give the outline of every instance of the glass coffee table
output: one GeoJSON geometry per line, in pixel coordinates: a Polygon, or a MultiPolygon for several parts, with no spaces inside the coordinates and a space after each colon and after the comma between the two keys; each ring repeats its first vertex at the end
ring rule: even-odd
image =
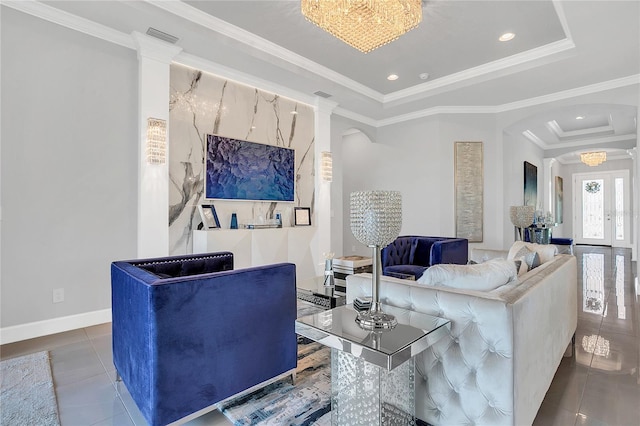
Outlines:
{"type": "Polygon", "coordinates": [[[415,357],[448,333],[450,328],[450,320],[390,306],[383,306],[384,311],[396,316],[398,324],[394,329],[375,331],[364,330],[355,322],[357,311],[350,304],[296,319],[296,333],[329,347],[332,351],[332,392],[332,425],[415,425],[415,357]]]}
{"type": "Polygon", "coordinates": [[[297,298],[309,302],[327,309],[331,309],[345,304],[346,300],[346,294],[342,292],[336,291],[336,286],[324,286],[324,276],[319,276],[310,279],[300,280],[296,285],[297,298]]]}

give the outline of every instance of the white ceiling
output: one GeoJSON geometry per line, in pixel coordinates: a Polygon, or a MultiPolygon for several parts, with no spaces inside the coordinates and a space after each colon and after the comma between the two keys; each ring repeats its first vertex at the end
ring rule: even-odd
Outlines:
{"type": "MultiPolygon", "coordinates": [[[[333,95],[328,99],[338,104],[337,113],[377,126],[441,112],[500,112],[541,103],[565,93],[583,93],[617,87],[637,92],[640,73],[640,0],[620,1],[548,1],[544,0],[458,1],[423,1],[423,23],[399,39],[368,54],[364,54],[346,45],[301,17],[299,1],[109,1],[51,1],[39,6],[64,11],[125,35],[152,27],[178,37],[184,58],[198,57],[216,64],[235,75],[266,82],[313,100],[313,92],[320,91],[333,95]],[[505,31],[515,32],[516,37],[510,42],[498,42],[497,37],[505,31]],[[389,73],[399,74],[399,79],[390,83],[386,78],[389,73]],[[430,73],[427,80],[420,80],[419,73],[430,73]]],[[[636,141],[636,108],[622,105],[599,104],[595,105],[575,105],[533,116],[514,125],[509,131],[522,134],[546,150],[578,150],[580,146],[621,145],[621,140],[636,141]]],[[[2,2],[10,7],[26,9],[18,2],[2,2]]]]}

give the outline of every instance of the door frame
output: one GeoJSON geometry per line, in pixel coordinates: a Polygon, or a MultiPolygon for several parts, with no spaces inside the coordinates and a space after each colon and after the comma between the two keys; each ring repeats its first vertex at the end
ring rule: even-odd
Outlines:
{"type": "Polygon", "coordinates": [[[631,235],[632,217],[631,188],[632,182],[631,182],[629,170],[625,169],[619,170],[610,170],[598,172],[592,172],[572,173],[572,180],[573,218],[573,227],[572,232],[574,241],[578,244],[584,244],[578,236],[582,223],[578,222],[579,211],[582,207],[581,199],[582,188],[578,181],[584,179],[605,177],[605,186],[608,181],[610,187],[605,189],[611,192],[609,202],[611,205],[611,215],[612,219],[610,221],[611,247],[632,248],[631,235]],[[623,177],[624,186],[623,190],[624,202],[623,210],[624,230],[624,240],[616,240],[615,235],[615,204],[613,183],[615,178],[623,177]]]}

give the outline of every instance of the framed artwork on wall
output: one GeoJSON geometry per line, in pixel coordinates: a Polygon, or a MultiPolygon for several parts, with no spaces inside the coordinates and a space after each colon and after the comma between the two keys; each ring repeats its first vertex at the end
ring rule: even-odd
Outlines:
{"type": "Polygon", "coordinates": [[[530,206],[537,207],[537,167],[529,162],[525,161],[524,164],[524,206],[530,206]]]}
{"type": "Polygon", "coordinates": [[[563,180],[561,176],[556,176],[555,179],[555,222],[559,224],[563,224],[563,180]]]}
{"type": "Polygon", "coordinates": [[[202,220],[204,230],[220,228],[220,224],[218,218],[215,208],[212,204],[206,204],[202,205],[198,205],[198,209],[202,220]]]}
{"type": "Polygon", "coordinates": [[[455,197],[455,215],[456,237],[465,238],[472,242],[483,242],[483,142],[455,142],[454,153],[455,197]]]}
{"type": "Polygon", "coordinates": [[[311,215],[309,207],[294,207],[294,226],[311,226],[311,215]]]}

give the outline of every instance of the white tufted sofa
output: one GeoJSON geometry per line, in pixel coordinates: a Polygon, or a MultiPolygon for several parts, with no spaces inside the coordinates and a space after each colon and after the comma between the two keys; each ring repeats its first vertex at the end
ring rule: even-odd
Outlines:
{"type": "MultiPolygon", "coordinates": [[[[577,322],[577,272],[575,256],[561,254],[538,267],[520,276],[517,280],[487,292],[428,286],[414,282],[385,276],[381,277],[381,301],[386,304],[447,318],[452,324],[450,334],[419,355],[416,362],[416,416],[432,425],[531,425],[534,419],[563,356],[575,333],[577,322]]],[[[371,296],[371,273],[347,276],[347,304],[358,296],[371,296]]]]}

